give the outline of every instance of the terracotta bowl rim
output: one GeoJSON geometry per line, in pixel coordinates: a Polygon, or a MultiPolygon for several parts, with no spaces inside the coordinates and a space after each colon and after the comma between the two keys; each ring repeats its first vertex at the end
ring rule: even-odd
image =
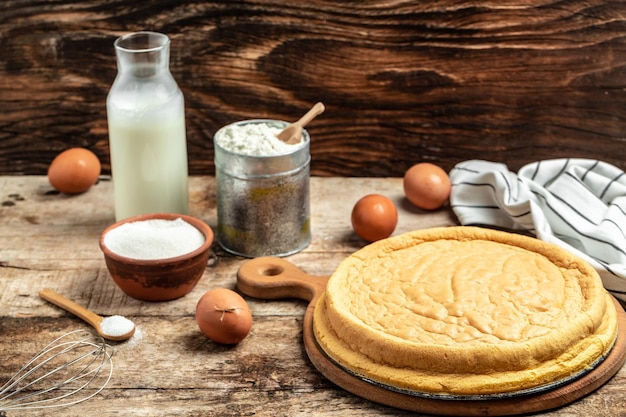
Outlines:
{"type": "Polygon", "coordinates": [[[211,227],[206,223],[200,219],[189,215],[174,213],[152,213],[129,217],[116,222],[108,226],[101,234],[99,240],[99,246],[105,257],[127,265],[140,266],[160,266],[172,263],[175,263],[196,257],[209,250],[213,242],[214,234],[211,227]],[[205,238],[204,242],[200,247],[193,251],[174,257],[155,259],[140,259],[127,257],[118,254],[110,250],[104,243],[104,238],[107,233],[115,228],[127,223],[156,219],[173,220],[180,218],[196,228],[202,233],[205,238]]]}

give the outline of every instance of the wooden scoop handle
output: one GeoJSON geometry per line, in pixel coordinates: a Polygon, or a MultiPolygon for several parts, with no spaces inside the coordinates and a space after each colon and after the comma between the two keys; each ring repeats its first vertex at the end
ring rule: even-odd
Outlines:
{"type": "Polygon", "coordinates": [[[84,307],[68,299],[49,288],[45,288],[39,291],[39,296],[43,299],[73,314],[82,319],[98,330],[103,318],[84,307]]]}
{"type": "Polygon", "coordinates": [[[307,125],[315,118],[324,112],[325,108],[322,102],[318,102],[306,113],[297,121],[298,122],[293,123],[301,127],[305,127],[307,125]]]}
{"type": "Polygon", "coordinates": [[[260,257],[245,262],[239,269],[237,275],[237,287],[245,294],[256,298],[267,299],[297,298],[314,304],[325,289],[329,277],[315,276],[309,275],[293,264],[281,258],[275,257],[260,257]]]}

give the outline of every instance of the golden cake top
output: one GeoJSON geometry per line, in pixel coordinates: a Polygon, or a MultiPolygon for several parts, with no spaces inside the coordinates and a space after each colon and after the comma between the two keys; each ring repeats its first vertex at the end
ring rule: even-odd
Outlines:
{"type": "Polygon", "coordinates": [[[564,353],[589,355],[587,362],[604,354],[614,339],[616,328],[606,329],[607,295],[596,272],[590,265],[556,246],[525,236],[472,227],[452,227],[417,231],[374,243],[349,256],[332,275],[316,312],[315,331],[321,346],[333,358],[350,367],[354,361],[361,362],[356,368],[387,366],[394,368],[415,369],[429,373],[472,374],[507,372],[534,369],[544,362],[559,361],[564,353]],[[342,355],[343,350],[357,354],[342,355]],[[606,333],[596,337],[597,331],[606,333]]]}

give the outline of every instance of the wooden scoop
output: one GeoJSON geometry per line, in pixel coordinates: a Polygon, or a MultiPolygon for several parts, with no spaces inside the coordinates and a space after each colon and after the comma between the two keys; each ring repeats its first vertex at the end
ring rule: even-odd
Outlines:
{"type": "Polygon", "coordinates": [[[280,140],[288,144],[295,144],[300,142],[302,134],[302,129],[316,117],[324,112],[325,108],[322,102],[318,102],[303,116],[297,121],[289,125],[277,135],[280,140]]]}
{"type": "Polygon", "coordinates": [[[68,299],[57,293],[51,289],[46,288],[39,291],[39,296],[43,299],[53,304],[58,306],[82,319],[89,324],[94,327],[99,335],[109,340],[118,341],[126,340],[133,336],[135,329],[134,324],[131,330],[123,334],[107,334],[103,328],[102,325],[104,318],[68,299]]]}

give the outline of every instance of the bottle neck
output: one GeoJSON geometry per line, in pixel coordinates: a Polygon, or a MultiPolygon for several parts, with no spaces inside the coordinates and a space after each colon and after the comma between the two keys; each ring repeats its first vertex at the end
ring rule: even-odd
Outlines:
{"type": "Polygon", "coordinates": [[[142,78],[154,76],[169,71],[169,50],[170,40],[166,35],[154,32],[136,32],[124,36],[117,39],[114,44],[116,52],[118,71],[121,73],[128,73],[133,76],[142,78]]]}

